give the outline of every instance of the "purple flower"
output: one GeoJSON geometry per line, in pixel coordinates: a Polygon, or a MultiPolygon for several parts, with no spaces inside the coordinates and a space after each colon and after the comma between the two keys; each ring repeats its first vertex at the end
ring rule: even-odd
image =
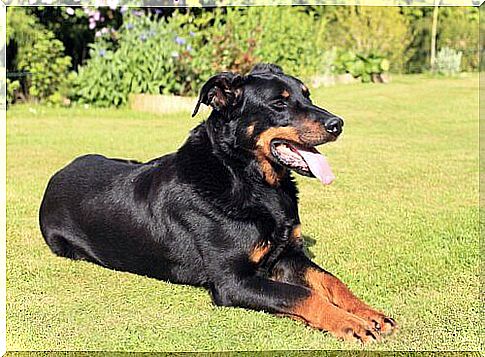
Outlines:
{"type": "Polygon", "coordinates": [[[101,31],[96,31],[95,36],[96,37],[101,37],[102,34],[101,31]]]}
{"type": "Polygon", "coordinates": [[[106,50],[104,49],[100,49],[98,53],[100,57],[105,57],[106,53],[106,50]]]}
{"type": "Polygon", "coordinates": [[[73,8],[71,7],[67,7],[66,9],[66,13],[71,16],[74,15],[75,12],[73,8]]]}
{"type": "Polygon", "coordinates": [[[123,14],[128,10],[128,7],[125,5],[123,5],[120,9],[120,13],[123,14]]]}
{"type": "Polygon", "coordinates": [[[95,11],[93,15],[93,17],[95,21],[99,21],[101,16],[101,13],[99,11],[95,11]]]}
{"type": "Polygon", "coordinates": [[[192,51],[192,47],[189,45],[188,44],[186,48],[189,52],[192,51]]]}
{"type": "Polygon", "coordinates": [[[195,36],[195,33],[192,31],[190,31],[189,34],[192,38],[193,37],[195,36]]]}
{"type": "Polygon", "coordinates": [[[139,39],[143,42],[145,42],[147,39],[147,35],[144,33],[142,33],[139,37],[139,39]]]}
{"type": "Polygon", "coordinates": [[[132,10],[132,14],[135,16],[143,16],[144,14],[144,12],[139,10],[132,10]]]}
{"type": "Polygon", "coordinates": [[[127,23],[126,26],[127,30],[130,30],[134,28],[134,25],[131,23],[127,23]]]}
{"type": "Polygon", "coordinates": [[[175,41],[178,45],[183,45],[187,42],[186,41],[184,38],[177,36],[176,36],[175,41]]]}
{"type": "Polygon", "coordinates": [[[89,27],[88,25],[89,29],[93,30],[91,29],[94,29],[96,26],[96,22],[92,21],[89,22],[89,27]]]}
{"type": "Polygon", "coordinates": [[[164,12],[162,11],[164,10],[162,10],[158,8],[157,7],[154,11],[154,14],[158,15],[164,12]]]}

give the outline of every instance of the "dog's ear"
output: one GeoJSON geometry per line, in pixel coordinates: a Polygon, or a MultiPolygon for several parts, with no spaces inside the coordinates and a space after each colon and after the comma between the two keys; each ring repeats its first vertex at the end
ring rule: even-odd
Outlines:
{"type": "Polygon", "coordinates": [[[240,85],[242,82],[242,77],[238,74],[230,72],[222,72],[212,77],[202,86],[196,106],[192,115],[193,118],[198,112],[201,103],[208,105],[218,111],[222,111],[226,108],[236,103],[236,101],[240,96],[242,92],[240,85]]]}

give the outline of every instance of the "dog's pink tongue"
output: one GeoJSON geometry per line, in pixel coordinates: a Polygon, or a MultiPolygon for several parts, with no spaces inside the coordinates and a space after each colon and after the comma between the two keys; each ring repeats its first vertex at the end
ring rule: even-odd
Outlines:
{"type": "Polygon", "coordinates": [[[298,151],[308,165],[310,170],[323,184],[328,185],[332,183],[335,179],[335,177],[326,158],[315,149],[310,151],[299,149],[298,151]]]}

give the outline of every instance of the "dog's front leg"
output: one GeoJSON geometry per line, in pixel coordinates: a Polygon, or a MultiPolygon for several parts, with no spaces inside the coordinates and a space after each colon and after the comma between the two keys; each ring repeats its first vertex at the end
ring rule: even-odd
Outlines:
{"type": "Polygon", "coordinates": [[[288,316],[307,323],[311,326],[322,330],[329,331],[336,336],[345,339],[357,339],[364,342],[380,339],[377,331],[364,320],[339,308],[329,301],[324,295],[306,287],[271,280],[255,275],[250,276],[234,275],[230,279],[226,276],[223,282],[211,287],[214,302],[218,305],[240,307],[270,312],[288,316]]]}
{"type": "Polygon", "coordinates": [[[275,280],[282,281],[294,284],[300,284],[309,288],[316,294],[321,296],[335,306],[364,320],[383,335],[391,334],[397,327],[395,321],[381,312],[374,309],[355,296],[346,285],[333,275],[312,262],[299,247],[287,252],[277,263],[274,268],[272,273],[275,280]]]}

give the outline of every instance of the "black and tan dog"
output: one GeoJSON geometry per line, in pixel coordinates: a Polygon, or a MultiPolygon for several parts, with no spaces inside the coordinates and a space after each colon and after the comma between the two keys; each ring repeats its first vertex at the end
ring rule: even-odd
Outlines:
{"type": "Polygon", "coordinates": [[[46,190],[40,210],[40,226],[46,242],[55,254],[73,259],[86,260],[111,269],[126,271],[176,283],[202,286],[208,289],[216,305],[242,307],[284,315],[303,321],[316,328],[329,331],[340,338],[364,341],[377,340],[395,330],[395,321],[357,299],[341,281],[312,262],[304,253],[297,203],[297,189],[289,171],[316,178],[326,185],[335,179],[326,160],[314,147],[335,140],[342,131],[343,120],[311,103],[308,90],[300,80],[285,74],[277,65],[259,64],[246,76],[224,72],[213,77],[203,86],[194,116],[201,103],[214,107],[209,118],[194,129],[185,143],[177,152],[143,163],[107,158],[97,155],[88,155],[76,159],[52,177],[46,190]]]}

